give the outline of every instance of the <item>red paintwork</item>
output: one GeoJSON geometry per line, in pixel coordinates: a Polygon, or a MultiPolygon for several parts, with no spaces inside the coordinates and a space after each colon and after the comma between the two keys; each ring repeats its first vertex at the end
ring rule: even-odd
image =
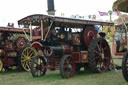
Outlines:
{"type": "MultiPolygon", "coordinates": [[[[41,36],[41,29],[42,28],[38,27],[34,29],[33,32],[33,37],[36,36],[41,36]]],[[[43,27],[43,38],[44,38],[48,30],[48,28],[47,27],[43,27]]],[[[48,33],[48,38],[50,36],[48,33]]]]}
{"type": "Polygon", "coordinates": [[[50,52],[51,53],[47,53],[46,51],[46,48],[44,48],[44,54],[47,56],[51,56],[53,53],[53,49],[51,47],[50,52]]]}
{"type": "Polygon", "coordinates": [[[16,49],[15,50],[15,45],[11,42],[6,42],[5,45],[4,50],[7,51],[15,51],[16,49]]]}
{"type": "Polygon", "coordinates": [[[40,50],[42,50],[43,45],[40,43],[40,42],[36,41],[32,43],[31,46],[32,47],[36,47],[40,50]]]}
{"type": "Polygon", "coordinates": [[[67,45],[62,45],[64,48],[64,54],[70,54],[72,51],[72,47],[67,45]]]}
{"type": "Polygon", "coordinates": [[[80,63],[81,59],[80,56],[80,52],[72,52],[72,56],[75,63],[80,63]]]}
{"type": "Polygon", "coordinates": [[[94,30],[96,29],[92,26],[87,26],[84,31],[84,37],[83,37],[85,45],[88,47],[91,41],[92,40],[97,38],[97,34],[98,34],[97,30],[94,30]]]}
{"type": "Polygon", "coordinates": [[[53,57],[49,59],[48,60],[50,66],[47,68],[50,68],[51,71],[53,71],[57,69],[58,69],[58,65],[60,61],[60,57],[53,57]]]}
{"type": "Polygon", "coordinates": [[[124,53],[115,53],[115,56],[122,55],[126,54],[124,53]]]}
{"type": "Polygon", "coordinates": [[[15,57],[5,57],[2,59],[4,66],[10,67],[16,65],[15,57]]]}
{"type": "MultiPolygon", "coordinates": [[[[28,41],[23,37],[18,37],[16,41],[16,46],[17,46],[16,50],[19,51],[24,47],[26,46],[28,41]]],[[[14,46],[13,45],[13,47],[14,47],[14,46]]]]}

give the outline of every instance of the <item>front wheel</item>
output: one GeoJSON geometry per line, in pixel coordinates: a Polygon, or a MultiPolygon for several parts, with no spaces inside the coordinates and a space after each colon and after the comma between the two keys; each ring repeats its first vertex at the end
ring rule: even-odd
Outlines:
{"type": "Polygon", "coordinates": [[[73,76],[74,76],[75,72],[75,64],[73,60],[71,55],[65,55],[61,58],[59,67],[61,76],[64,78],[69,78],[73,76]]]}
{"type": "Polygon", "coordinates": [[[30,67],[32,76],[34,77],[38,77],[43,76],[46,74],[47,69],[45,68],[44,68],[47,64],[45,58],[41,56],[35,56],[32,60],[31,66],[30,67]]]}
{"type": "Polygon", "coordinates": [[[18,61],[20,69],[22,69],[26,71],[30,71],[30,65],[33,57],[36,56],[37,56],[37,50],[33,47],[27,46],[23,48],[22,49],[19,53],[19,58],[18,56],[19,63],[18,61]]]}
{"type": "Polygon", "coordinates": [[[122,66],[122,73],[124,78],[128,83],[128,50],[124,56],[123,55],[122,66]]]}

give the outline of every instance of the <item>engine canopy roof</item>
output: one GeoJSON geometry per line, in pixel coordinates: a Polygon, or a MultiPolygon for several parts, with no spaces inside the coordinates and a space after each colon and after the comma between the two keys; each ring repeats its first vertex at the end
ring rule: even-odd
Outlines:
{"type": "Polygon", "coordinates": [[[86,25],[97,25],[110,26],[114,26],[114,23],[110,22],[97,21],[93,20],[78,19],[70,18],[62,17],[52,16],[40,14],[33,14],[35,15],[31,15],[24,18],[18,21],[18,24],[21,25],[30,25],[30,22],[32,26],[40,26],[41,25],[41,21],[42,19],[44,23],[46,23],[50,20],[51,20],[56,23],[54,24],[57,26],[59,26],[61,23],[61,26],[65,26],[74,28],[75,27],[82,27],[86,25]]]}

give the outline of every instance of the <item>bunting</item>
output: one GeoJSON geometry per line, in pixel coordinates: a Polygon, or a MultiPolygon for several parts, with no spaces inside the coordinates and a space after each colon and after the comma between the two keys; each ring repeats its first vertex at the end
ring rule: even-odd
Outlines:
{"type": "Polygon", "coordinates": [[[113,11],[112,14],[118,16],[121,14],[121,13],[117,11],[113,11]]]}
{"type": "MultiPolygon", "coordinates": [[[[104,12],[98,11],[101,17],[102,16],[108,16],[110,14],[108,12],[104,12]]],[[[112,15],[114,15],[119,16],[121,13],[117,11],[112,11],[112,15]]]]}

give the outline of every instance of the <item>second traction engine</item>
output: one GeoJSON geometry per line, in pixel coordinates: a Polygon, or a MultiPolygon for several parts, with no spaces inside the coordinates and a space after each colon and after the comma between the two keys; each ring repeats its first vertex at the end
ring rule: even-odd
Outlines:
{"type": "MultiPolygon", "coordinates": [[[[18,60],[18,53],[22,48],[26,46],[28,41],[27,40],[24,35],[23,32],[19,33],[15,32],[15,29],[16,28],[11,28],[7,29],[9,28],[5,28],[3,32],[3,29],[0,33],[0,58],[2,62],[3,66],[2,69],[3,67],[6,71],[7,70],[12,67],[15,66],[19,67],[18,66],[18,62],[21,60],[18,60]],[[8,30],[10,29],[13,29],[14,31],[9,32],[8,30]]],[[[0,69],[1,72],[3,70],[1,69],[0,69]]]]}

